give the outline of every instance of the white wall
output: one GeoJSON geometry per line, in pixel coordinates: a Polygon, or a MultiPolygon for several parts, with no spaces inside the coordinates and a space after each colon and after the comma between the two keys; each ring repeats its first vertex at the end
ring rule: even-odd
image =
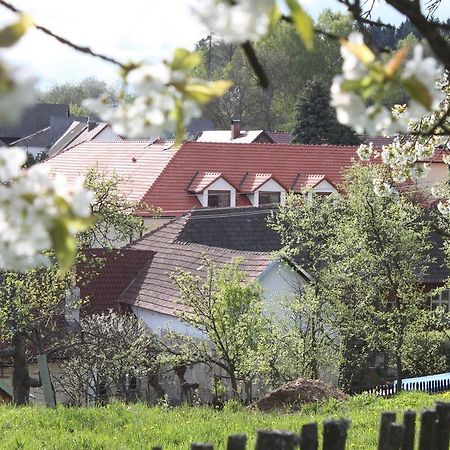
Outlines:
{"type": "Polygon", "coordinates": [[[168,330],[186,334],[187,335],[198,338],[205,338],[204,334],[191,325],[186,324],[176,317],[149,310],[136,306],[132,306],[132,309],[135,315],[145,323],[151,331],[159,333],[164,332],[168,330]]]}
{"type": "Polygon", "coordinates": [[[280,316],[281,314],[281,301],[284,299],[288,299],[298,293],[300,288],[306,281],[285,262],[283,261],[275,261],[259,276],[259,281],[263,290],[263,297],[267,304],[269,310],[280,316]]]}

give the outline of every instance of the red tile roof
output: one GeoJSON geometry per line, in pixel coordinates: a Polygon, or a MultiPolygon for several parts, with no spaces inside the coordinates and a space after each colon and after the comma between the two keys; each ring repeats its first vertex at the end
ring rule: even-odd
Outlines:
{"type": "MultiPolygon", "coordinates": [[[[97,272],[87,283],[81,286],[81,298],[89,296],[89,302],[81,308],[84,314],[100,313],[112,309],[118,310],[119,306],[119,298],[122,293],[130,284],[147,263],[151,262],[154,253],[147,250],[126,249],[116,250],[90,249],[85,251],[88,261],[92,261],[92,257],[104,258],[104,264],[97,269],[92,269],[97,272]]],[[[80,271],[86,270],[87,264],[81,264],[80,271]]]]}
{"type": "Polygon", "coordinates": [[[372,142],[374,147],[376,148],[380,148],[384,145],[386,145],[390,144],[394,141],[394,137],[390,137],[374,135],[375,136],[367,135],[361,135],[359,136],[363,143],[368,144],[372,142]]]}
{"type": "MultiPolygon", "coordinates": [[[[175,154],[177,150],[162,140],[151,144],[147,141],[135,141],[97,142],[93,141],[80,144],[42,163],[53,171],[65,174],[70,181],[74,181],[78,176],[83,175],[91,168],[95,168],[110,175],[114,172],[123,180],[119,187],[131,200],[140,201],[153,184],[175,154]]],[[[188,180],[183,180],[186,186],[188,180]]]]}
{"type": "MultiPolygon", "coordinates": [[[[247,172],[264,174],[271,173],[286,190],[290,190],[300,175],[319,174],[325,175],[328,181],[336,187],[342,181],[341,174],[344,168],[348,167],[355,161],[359,160],[356,154],[357,147],[353,146],[260,144],[237,144],[185,142],[144,197],[144,202],[150,205],[162,208],[164,216],[177,216],[192,208],[201,207],[197,197],[185,191],[186,187],[198,171],[220,172],[227,181],[237,187],[247,172]]],[[[251,206],[250,201],[246,195],[237,193],[236,206],[251,206]]]]}
{"type": "Polygon", "coordinates": [[[139,273],[121,296],[120,302],[126,304],[139,307],[164,314],[174,315],[178,312],[186,309],[179,301],[179,290],[170,276],[179,269],[183,271],[188,271],[205,278],[206,274],[204,256],[208,257],[211,261],[220,266],[229,263],[234,258],[242,258],[241,269],[246,272],[248,281],[257,279],[272,261],[271,252],[253,252],[233,250],[197,244],[193,244],[177,241],[189,216],[187,214],[146,235],[134,243],[130,244],[127,248],[137,251],[145,250],[155,252],[154,256],[139,273]]]}

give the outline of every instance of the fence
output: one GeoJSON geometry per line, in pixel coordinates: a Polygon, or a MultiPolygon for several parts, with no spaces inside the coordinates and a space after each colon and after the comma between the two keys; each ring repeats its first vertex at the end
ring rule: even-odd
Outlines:
{"type": "MultiPolygon", "coordinates": [[[[450,378],[446,379],[423,381],[405,381],[401,383],[402,391],[420,391],[428,393],[438,393],[450,391],[450,378]]],[[[371,389],[351,392],[354,394],[359,394],[364,392],[384,397],[391,397],[395,395],[399,392],[397,384],[391,383],[393,384],[382,385],[371,389]]]]}
{"type": "MultiPolygon", "coordinates": [[[[444,450],[449,450],[450,434],[450,403],[437,402],[434,410],[426,410],[421,413],[418,446],[415,446],[415,439],[416,413],[412,411],[406,411],[403,416],[402,424],[396,424],[396,413],[386,412],[381,415],[378,443],[378,450],[444,450]]],[[[319,444],[319,433],[317,423],[311,423],[303,425],[300,435],[285,431],[258,431],[257,436],[255,450],[293,450],[299,448],[303,450],[318,450],[319,444]]],[[[347,433],[350,423],[346,418],[339,420],[328,420],[324,422],[322,437],[322,450],[346,450],[347,433]]],[[[235,435],[228,437],[227,450],[247,450],[247,435],[235,435]]],[[[190,450],[215,450],[212,444],[192,443],[190,450]]],[[[163,447],[153,447],[153,450],[163,450],[163,447]]]]}

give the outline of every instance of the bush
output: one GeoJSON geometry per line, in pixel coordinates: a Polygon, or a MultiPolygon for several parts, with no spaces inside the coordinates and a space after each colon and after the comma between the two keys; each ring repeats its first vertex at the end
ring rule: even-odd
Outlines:
{"type": "Polygon", "coordinates": [[[444,333],[435,331],[425,332],[407,336],[404,347],[404,373],[410,376],[421,376],[442,373],[448,371],[448,362],[446,356],[446,347],[448,350],[448,341],[444,333]]]}

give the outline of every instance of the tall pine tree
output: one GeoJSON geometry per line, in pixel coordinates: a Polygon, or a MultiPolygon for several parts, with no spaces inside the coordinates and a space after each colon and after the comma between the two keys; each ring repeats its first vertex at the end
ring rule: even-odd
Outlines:
{"type": "Polygon", "coordinates": [[[330,105],[330,95],[329,90],[323,83],[316,79],[307,82],[299,97],[296,114],[297,118],[296,124],[293,133],[293,143],[312,144],[327,144],[356,145],[360,143],[360,139],[351,128],[340,124],[337,120],[335,111],[330,105]]]}

